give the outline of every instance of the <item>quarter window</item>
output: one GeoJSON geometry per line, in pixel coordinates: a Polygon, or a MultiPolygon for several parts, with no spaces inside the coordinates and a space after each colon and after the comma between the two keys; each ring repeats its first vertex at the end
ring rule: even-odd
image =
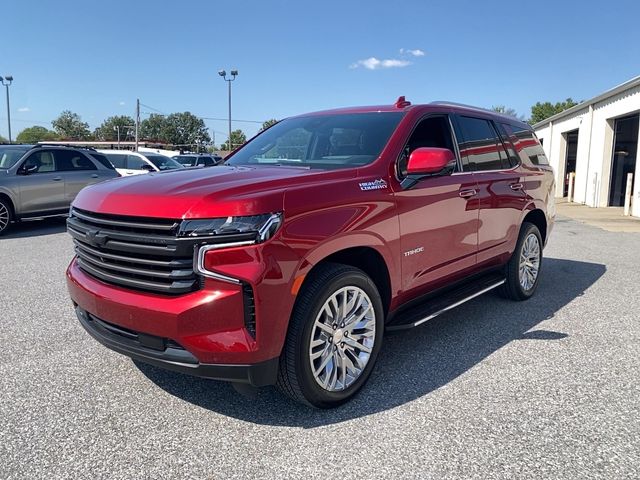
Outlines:
{"type": "Polygon", "coordinates": [[[461,132],[462,138],[458,138],[461,156],[466,157],[471,170],[479,171],[488,170],[496,170],[510,168],[510,164],[508,159],[507,154],[497,133],[491,122],[485,119],[472,117],[460,116],[458,121],[461,132]]]}
{"type": "Polygon", "coordinates": [[[537,165],[547,165],[549,164],[543,149],[534,132],[523,127],[507,124],[503,124],[509,134],[509,138],[514,145],[516,149],[521,156],[529,159],[532,164],[537,165]]]}

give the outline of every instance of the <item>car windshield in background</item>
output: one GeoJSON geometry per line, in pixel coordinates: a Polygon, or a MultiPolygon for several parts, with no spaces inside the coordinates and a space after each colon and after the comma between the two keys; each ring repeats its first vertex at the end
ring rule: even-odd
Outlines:
{"type": "Polygon", "coordinates": [[[183,168],[183,165],[176,161],[171,158],[161,155],[152,155],[144,154],[144,156],[156,166],[161,171],[174,169],[183,168]]]}
{"type": "Polygon", "coordinates": [[[184,166],[192,166],[196,165],[197,160],[197,156],[180,155],[172,158],[184,166]]]}
{"type": "Polygon", "coordinates": [[[31,147],[32,146],[14,146],[7,145],[3,146],[0,146],[0,169],[8,169],[14,166],[31,147]]]}
{"type": "Polygon", "coordinates": [[[297,117],[284,120],[273,126],[244,146],[227,161],[226,165],[284,165],[323,169],[334,169],[356,167],[369,164],[378,157],[404,114],[403,112],[374,112],[368,113],[320,115],[297,117]]]}

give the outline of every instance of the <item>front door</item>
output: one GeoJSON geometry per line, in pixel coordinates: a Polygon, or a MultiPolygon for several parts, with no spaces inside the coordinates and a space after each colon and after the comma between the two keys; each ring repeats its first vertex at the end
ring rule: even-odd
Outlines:
{"type": "MultiPolygon", "coordinates": [[[[396,195],[401,237],[401,260],[404,292],[425,293],[461,276],[476,265],[478,213],[477,183],[472,173],[465,172],[459,158],[457,171],[449,175],[426,178],[409,190],[399,190],[396,195]]],[[[406,174],[406,162],[412,150],[421,147],[433,147],[446,148],[456,152],[449,120],[444,114],[426,117],[420,121],[411,135],[398,164],[398,177],[403,178],[406,174]]]]}
{"type": "Polygon", "coordinates": [[[28,169],[32,169],[31,173],[20,175],[21,179],[19,188],[20,196],[20,202],[19,211],[20,215],[56,213],[67,206],[65,199],[65,184],[64,179],[56,164],[53,150],[37,149],[28,156],[19,168],[18,172],[24,172],[28,169]]]}

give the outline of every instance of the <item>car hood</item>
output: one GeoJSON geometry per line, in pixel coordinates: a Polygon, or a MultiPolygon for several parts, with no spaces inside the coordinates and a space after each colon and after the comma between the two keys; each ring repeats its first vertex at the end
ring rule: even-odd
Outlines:
{"type": "Polygon", "coordinates": [[[346,172],[312,170],[301,168],[274,166],[246,167],[219,166],[205,169],[185,169],[163,172],[158,172],[106,181],[83,189],[72,203],[74,207],[90,211],[111,214],[165,218],[208,218],[221,216],[250,215],[280,211],[283,207],[283,194],[285,189],[294,185],[326,180],[338,175],[343,179],[346,172]]]}

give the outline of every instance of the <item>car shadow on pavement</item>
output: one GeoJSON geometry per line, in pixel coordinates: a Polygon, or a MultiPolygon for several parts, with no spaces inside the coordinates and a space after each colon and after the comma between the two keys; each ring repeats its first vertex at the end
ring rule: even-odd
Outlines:
{"type": "Polygon", "coordinates": [[[48,219],[20,222],[11,225],[4,235],[0,236],[0,242],[2,239],[23,238],[61,233],[66,230],[66,217],[53,217],[48,219]]]}
{"type": "Polygon", "coordinates": [[[543,264],[543,273],[536,295],[526,302],[515,302],[503,299],[494,293],[479,297],[415,329],[400,334],[388,335],[369,382],[351,402],[332,410],[318,410],[305,407],[289,400],[272,387],[261,389],[252,397],[240,395],[228,384],[170,372],[139,362],[134,362],[144,375],[165,391],[188,402],[216,413],[259,424],[310,428],[342,422],[388,410],[420,398],[447,384],[479,363],[497,350],[514,341],[557,341],[568,336],[564,333],[535,328],[573,300],[580,296],[606,272],[605,265],[547,257],[543,264]]]}

